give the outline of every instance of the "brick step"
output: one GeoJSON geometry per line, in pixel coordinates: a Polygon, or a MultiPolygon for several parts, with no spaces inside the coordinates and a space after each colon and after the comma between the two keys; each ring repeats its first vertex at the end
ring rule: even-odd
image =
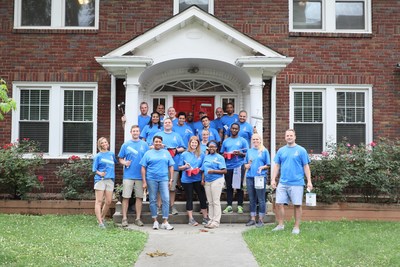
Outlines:
{"type": "MultiPolygon", "coordinates": [[[[221,223],[246,223],[249,219],[249,202],[245,201],[243,206],[244,210],[244,214],[237,214],[237,204],[233,204],[233,208],[234,212],[230,214],[222,214],[221,223]]],[[[170,215],[168,220],[172,224],[188,224],[188,219],[186,211],[186,203],[182,201],[178,201],[174,203],[178,211],[178,215],[170,215]]],[[[144,201],[141,219],[145,224],[151,224],[152,220],[151,215],[149,209],[149,203],[144,201]]],[[[263,221],[266,223],[270,223],[275,222],[275,216],[272,210],[272,204],[267,202],[267,214],[263,221]]],[[[118,224],[122,222],[121,204],[117,203],[115,208],[115,212],[113,216],[113,221],[118,224]]],[[[193,216],[200,223],[202,219],[202,216],[199,211],[200,211],[200,204],[196,202],[192,204],[194,209],[193,216]]],[[[128,222],[133,223],[136,217],[134,211],[128,211],[128,222]]],[[[228,205],[225,203],[221,204],[223,210],[228,205]]]]}

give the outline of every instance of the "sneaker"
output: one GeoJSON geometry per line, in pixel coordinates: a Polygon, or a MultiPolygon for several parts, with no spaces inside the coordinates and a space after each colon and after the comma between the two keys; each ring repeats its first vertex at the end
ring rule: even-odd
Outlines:
{"type": "Polygon", "coordinates": [[[211,220],[207,218],[203,218],[202,221],[202,225],[207,225],[210,221],[211,220]]]}
{"type": "Polygon", "coordinates": [[[178,211],[175,206],[172,206],[171,210],[171,214],[174,215],[178,215],[178,211]]]}
{"type": "Polygon", "coordinates": [[[189,220],[188,224],[192,226],[196,226],[199,224],[194,220],[196,219],[193,218],[189,219],[189,220]]]}
{"type": "Polygon", "coordinates": [[[293,234],[298,235],[300,233],[300,229],[298,228],[293,228],[292,233],[293,234]]]}
{"type": "Polygon", "coordinates": [[[239,214],[243,214],[243,207],[242,206],[238,206],[238,210],[237,213],[239,214]]]}
{"type": "Polygon", "coordinates": [[[134,224],[141,227],[145,225],[144,224],[140,219],[136,219],[134,222],[134,224]]]}
{"type": "Polygon", "coordinates": [[[284,230],[284,225],[278,225],[271,231],[280,231],[284,230]]]}
{"type": "Polygon", "coordinates": [[[264,226],[264,223],[262,221],[258,221],[256,225],[257,228],[260,228],[264,226]]]}
{"type": "Polygon", "coordinates": [[[255,220],[250,220],[244,225],[248,226],[252,226],[257,224],[256,223],[255,220]]]}
{"type": "Polygon", "coordinates": [[[159,224],[158,221],[154,221],[153,225],[153,229],[156,230],[160,229],[159,228],[159,224]]]}
{"type": "Polygon", "coordinates": [[[172,230],[175,228],[167,222],[168,223],[162,223],[160,228],[163,229],[168,230],[172,230]]]}
{"type": "Polygon", "coordinates": [[[128,220],[127,219],[123,219],[121,225],[123,227],[127,227],[128,225],[128,220]]]}
{"type": "Polygon", "coordinates": [[[98,227],[99,225],[99,228],[104,229],[106,229],[106,225],[105,227],[104,223],[99,223],[98,227]]]}
{"type": "Polygon", "coordinates": [[[233,212],[232,206],[227,206],[223,211],[224,214],[231,213],[233,212]]]}

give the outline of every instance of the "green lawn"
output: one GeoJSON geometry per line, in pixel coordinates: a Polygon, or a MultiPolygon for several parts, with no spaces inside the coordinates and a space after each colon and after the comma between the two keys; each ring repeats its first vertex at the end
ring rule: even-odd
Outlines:
{"type": "Polygon", "coordinates": [[[139,232],[125,230],[116,227],[110,222],[106,230],[98,228],[95,217],[82,215],[62,216],[49,215],[41,216],[7,215],[0,213],[0,266],[133,266],[143,248],[147,238],[147,234],[139,232]]]}
{"type": "Polygon", "coordinates": [[[286,223],[284,231],[276,232],[270,232],[274,226],[269,226],[259,229],[254,229],[244,233],[244,238],[260,266],[358,266],[362,267],[373,266],[400,266],[400,222],[354,221],[340,221],[338,222],[303,222],[301,226],[301,232],[298,236],[291,234],[293,222],[286,223]]]}

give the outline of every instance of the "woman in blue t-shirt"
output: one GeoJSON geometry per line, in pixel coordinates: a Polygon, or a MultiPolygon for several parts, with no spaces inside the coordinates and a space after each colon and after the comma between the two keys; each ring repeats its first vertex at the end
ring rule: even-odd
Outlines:
{"type": "Polygon", "coordinates": [[[97,142],[99,153],[94,157],[92,170],[95,172],[94,180],[95,198],[96,196],[95,205],[95,214],[99,224],[99,228],[105,228],[105,217],[108,212],[110,206],[112,201],[112,197],[114,188],[115,172],[115,165],[117,161],[114,153],[109,151],[109,144],[106,138],[100,137],[97,142]],[[102,206],[103,198],[105,198],[104,206],[102,206]]]}
{"type": "Polygon", "coordinates": [[[266,186],[268,170],[270,166],[270,155],[267,149],[263,146],[261,136],[257,134],[253,134],[251,139],[253,147],[249,150],[247,152],[244,165],[247,170],[246,179],[247,189],[249,197],[250,203],[250,213],[251,219],[245,224],[248,226],[256,225],[256,227],[262,227],[264,224],[264,219],[266,212],[266,186]],[[256,210],[258,201],[259,209],[258,213],[259,217],[257,224],[256,222],[256,210]]]}
{"type": "Polygon", "coordinates": [[[154,136],[152,141],[153,143],[154,149],[148,150],[144,155],[139,164],[141,165],[141,172],[143,183],[143,188],[148,188],[151,215],[153,219],[153,229],[156,230],[160,229],[172,230],[175,228],[168,223],[169,209],[169,188],[172,184],[174,171],[173,167],[175,163],[167,149],[163,149],[163,138],[160,136],[154,136]],[[163,222],[160,227],[157,219],[157,194],[160,194],[162,205],[162,214],[163,222]]]}
{"type": "Polygon", "coordinates": [[[151,112],[151,117],[149,122],[141,131],[140,138],[148,143],[149,147],[152,143],[153,137],[156,133],[163,131],[163,128],[160,121],[160,114],[157,112],[153,112],[152,114],[151,112]]]}
{"type": "Polygon", "coordinates": [[[221,216],[221,207],[220,200],[222,189],[224,185],[224,176],[227,172],[226,167],[225,160],[222,156],[217,153],[218,146],[217,141],[213,140],[207,144],[209,154],[204,157],[203,163],[201,167],[202,172],[202,183],[204,183],[206,194],[207,199],[209,204],[209,222],[204,226],[207,228],[215,228],[219,227],[221,216]]]}
{"type": "Polygon", "coordinates": [[[204,153],[201,152],[199,139],[197,136],[193,136],[189,139],[187,151],[183,152],[179,164],[179,169],[182,173],[181,181],[186,197],[186,206],[187,214],[189,218],[189,225],[195,226],[199,225],[193,217],[193,190],[197,193],[200,203],[201,210],[203,217],[202,223],[205,225],[208,223],[208,219],[206,197],[205,191],[203,186],[201,182],[202,180],[202,176],[200,170],[204,157],[204,153]]]}

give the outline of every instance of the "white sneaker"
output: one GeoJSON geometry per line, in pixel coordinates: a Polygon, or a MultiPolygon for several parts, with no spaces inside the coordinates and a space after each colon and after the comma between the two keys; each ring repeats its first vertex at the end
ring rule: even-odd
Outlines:
{"type": "Polygon", "coordinates": [[[280,231],[284,230],[284,225],[278,225],[271,231],[280,231]]]}
{"type": "Polygon", "coordinates": [[[169,230],[173,230],[175,228],[167,222],[168,223],[162,223],[161,225],[161,229],[169,230]]]}
{"type": "Polygon", "coordinates": [[[153,229],[156,230],[160,229],[159,228],[159,224],[158,221],[154,221],[153,225],[153,229]]]}
{"type": "Polygon", "coordinates": [[[300,233],[300,229],[298,228],[293,228],[292,233],[293,234],[298,235],[300,233]]]}

